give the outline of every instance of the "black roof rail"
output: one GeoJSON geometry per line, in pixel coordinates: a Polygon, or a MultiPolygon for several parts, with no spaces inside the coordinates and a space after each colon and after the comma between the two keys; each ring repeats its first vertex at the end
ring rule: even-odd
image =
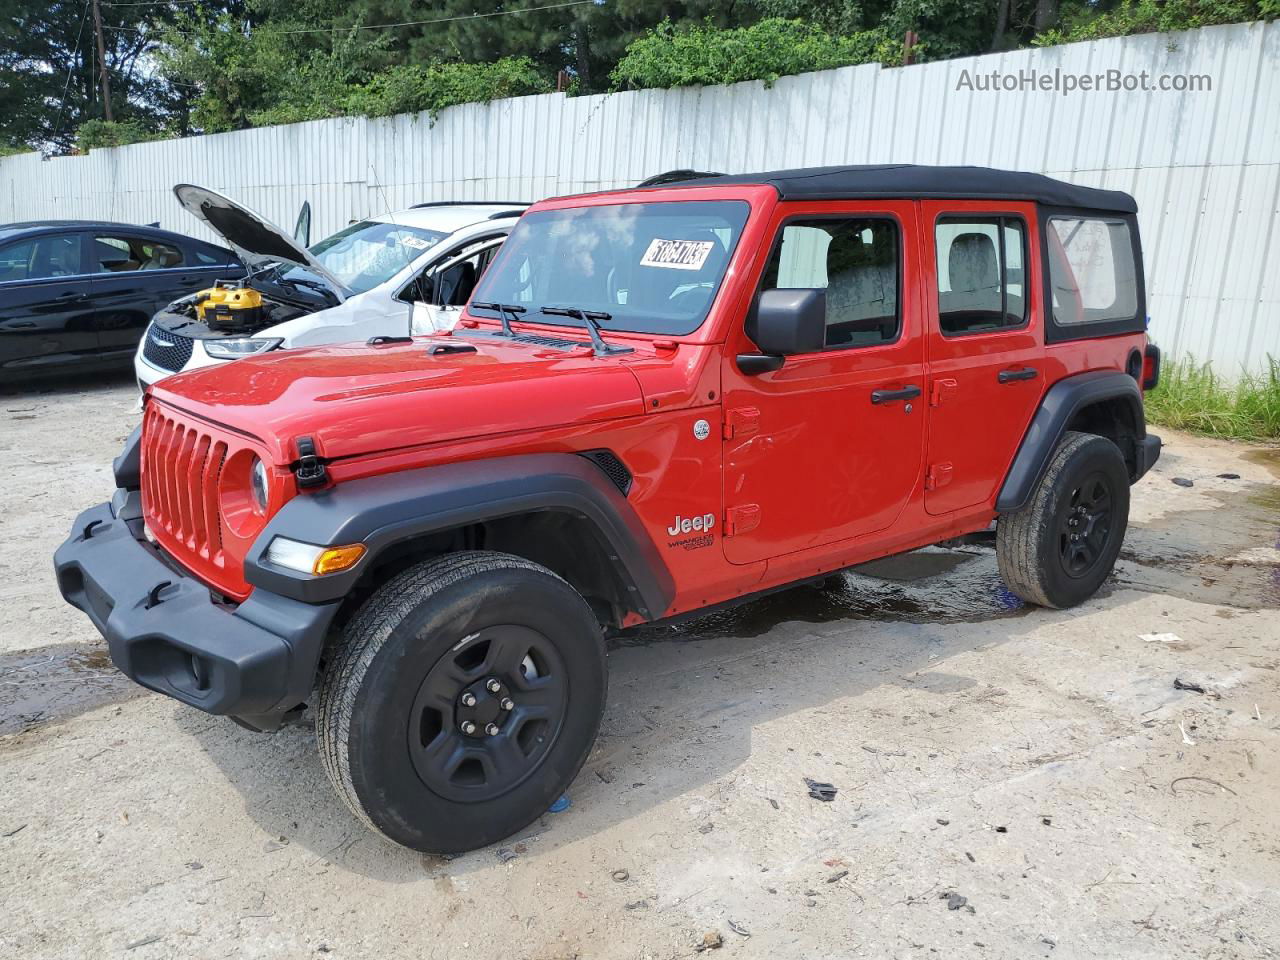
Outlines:
{"type": "Polygon", "coordinates": [[[690,169],[677,169],[653,175],[637,184],[637,188],[651,187],[677,183],[688,180],[719,177],[726,175],[718,172],[703,172],[690,169]]]}
{"type": "Polygon", "coordinates": [[[523,213],[525,208],[521,207],[516,209],[501,210],[490,214],[487,219],[492,220],[505,218],[511,216],[517,216],[523,213]]]}

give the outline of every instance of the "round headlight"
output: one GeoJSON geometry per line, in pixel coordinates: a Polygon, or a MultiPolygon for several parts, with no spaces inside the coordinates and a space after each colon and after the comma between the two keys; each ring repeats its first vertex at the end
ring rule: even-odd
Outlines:
{"type": "Polygon", "coordinates": [[[255,457],[250,472],[250,481],[253,503],[258,513],[266,514],[268,502],[268,480],[267,469],[263,461],[255,457]]]}

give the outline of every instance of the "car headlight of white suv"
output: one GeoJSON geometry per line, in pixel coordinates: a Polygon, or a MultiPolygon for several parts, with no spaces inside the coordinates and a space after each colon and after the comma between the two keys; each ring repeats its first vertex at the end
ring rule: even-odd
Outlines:
{"type": "Polygon", "coordinates": [[[206,353],[211,357],[218,359],[235,359],[267,352],[280,346],[283,342],[283,338],[229,338],[227,339],[207,339],[202,341],[206,353]]]}

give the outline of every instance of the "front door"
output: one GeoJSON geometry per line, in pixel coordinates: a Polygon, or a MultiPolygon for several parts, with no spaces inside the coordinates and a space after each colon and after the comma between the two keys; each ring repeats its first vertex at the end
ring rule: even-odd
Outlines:
{"type": "Polygon", "coordinates": [[[963,201],[929,201],[921,204],[923,225],[932,254],[926,267],[929,382],[929,419],[925,503],[927,512],[937,515],[975,506],[994,497],[1038,405],[1044,386],[1041,291],[1040,261],[1034,204],[963,201]]]}
{"type": "MultiPolygon", "coordinates": [[[[917,205],[911,202],[780,204],[773,227],[774,242],[757,291],[776,288],[824,288],[827,302],[827,348],[817,353],[788,357],[779,369],[754,375],[743,374],[728,350],[723,371],[724,437],[724,551],[729,562],[747,564],[873,533],[893,524],[920,482],[924,430],[922,305],[918,286],[917,205]]],[[[742,353],[754,349],[744,332],[738,331],[742,353]]]]}

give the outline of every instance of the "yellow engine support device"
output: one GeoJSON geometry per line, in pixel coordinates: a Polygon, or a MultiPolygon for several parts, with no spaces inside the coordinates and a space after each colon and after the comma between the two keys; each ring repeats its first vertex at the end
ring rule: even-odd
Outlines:
{"type": "Polygon", "coordinates": [[[253,289],[220,284],[197,293],[195,302],[198,318],[206,324],[238,327],[255,325],[261,322],[263,313],[262,298],[259,292],[253,289]]]}

